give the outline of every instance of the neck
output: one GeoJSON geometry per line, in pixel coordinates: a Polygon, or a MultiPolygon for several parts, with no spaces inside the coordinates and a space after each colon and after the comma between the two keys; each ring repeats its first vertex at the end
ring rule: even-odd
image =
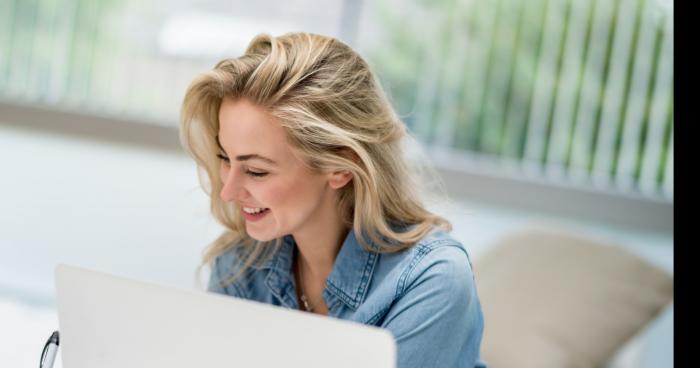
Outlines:
{"type": "Polygon", "coordinates": [[[348,233],[349,229],[343,225],[335,203],[335,201],[327,200],[326,205],[319,208],[307,226],[300,230],[292,234],[299,250],[299,257],[298,261],[303,268],[304,278],[314,280],[314,283],[320,283],[324,284],[333,267],[336,258],[339,252],[343,242],[348,233]]]}

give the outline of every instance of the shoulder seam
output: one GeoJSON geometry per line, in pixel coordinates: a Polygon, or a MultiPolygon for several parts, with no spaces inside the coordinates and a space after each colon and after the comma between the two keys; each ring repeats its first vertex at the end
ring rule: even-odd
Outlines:
{"type": "Polygon", "coordinates": [[[406,271],[401,276],[397,285],[395,299],[397,299],[405,293],[405,286],[409,277],[416,268],[419,263],[432,251],[436,249],[440,245],[452,246],[459,249],[465,254],[470,265],[472,267],[470,258],[468,253],[464,247],[460,245],[460,243],[452,239],[437,239],[425,244],[416,244],[418,254],[412,259],[406,271]]]}

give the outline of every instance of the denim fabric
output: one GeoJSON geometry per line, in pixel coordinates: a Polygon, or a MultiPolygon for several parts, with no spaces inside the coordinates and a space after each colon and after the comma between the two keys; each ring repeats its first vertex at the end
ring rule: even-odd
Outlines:
{"type": "MultiPolygon", "coordinates": [[[[327,280],[323,296],[329,311],[329,316],[388,329],[396,339],[398,350],[398,368],[449,367],[486,367],[479,354],[484,322],[468,252],[461,243],[442,230],[435,230],[412,247],[402,252],[381,254],[364,250],[353,231],[349,232],[336,259],[333,269],[327,280]]],[[[234,283],[222,287],[221,282],[236,272],[237,247],[217,257],[208,287],[208,291],[285,307],[298,309],[292,266],[296,247],[292,235],[286,235],[280,249],[265,263],[252,269],[234,283]]]]}

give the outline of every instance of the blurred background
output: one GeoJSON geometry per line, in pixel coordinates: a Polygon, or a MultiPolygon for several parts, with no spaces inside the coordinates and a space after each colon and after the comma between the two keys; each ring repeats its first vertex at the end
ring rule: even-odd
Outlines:
{"type": "MultiPolygon", "coordinates": [[[[359,51],[376,71],[397,110],[441,174],[452,202],[431,207],[454,222],[454,236],[464,243],[476,259],[500,236],[531,223],[557,224],[623,246],[673,275],[673,0],[376,0],[279,1],[197,0],[0,0],[0,321],[0,366],[35,366],[45,340],[57,326],[53,272],[57,263],[66,263],[182,288],[202,288],[194,275],[203,249],[223,229],[208,214],[208,199],[199,187],[195,166],[181,148],[177,137],[179,106],[188,82],[223,58],[239,56],[255,34],[303,31],[335,36],[359,51]]],[[[615,356],[610,367],[673,367],[673,310],[671,306],[615,356]]]]}

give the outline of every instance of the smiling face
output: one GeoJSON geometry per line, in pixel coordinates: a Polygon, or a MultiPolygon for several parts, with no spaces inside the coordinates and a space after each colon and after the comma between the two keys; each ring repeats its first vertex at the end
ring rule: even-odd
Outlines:
{"type": "Polygon", "coordinates": [[[220,176],[223,186],[220,195],[223,201],[235,203],[241,212],[244,208],[262,208],[269,209],[258,215],[241,214],[246,218],[246,232],[255,239],[262,241],[268,241],[285,235],[303,231],[314,223],[319,223],[319,217],[324,215],[324,209],[334,209],[334,175],[312,172],[296,155],[286,138],[286,132],[279,122],[264,109],[245,99],[235,100],[226,97],[222,102],[219,114],[219,129],[218,136],[221,148],[220,176]]]}

